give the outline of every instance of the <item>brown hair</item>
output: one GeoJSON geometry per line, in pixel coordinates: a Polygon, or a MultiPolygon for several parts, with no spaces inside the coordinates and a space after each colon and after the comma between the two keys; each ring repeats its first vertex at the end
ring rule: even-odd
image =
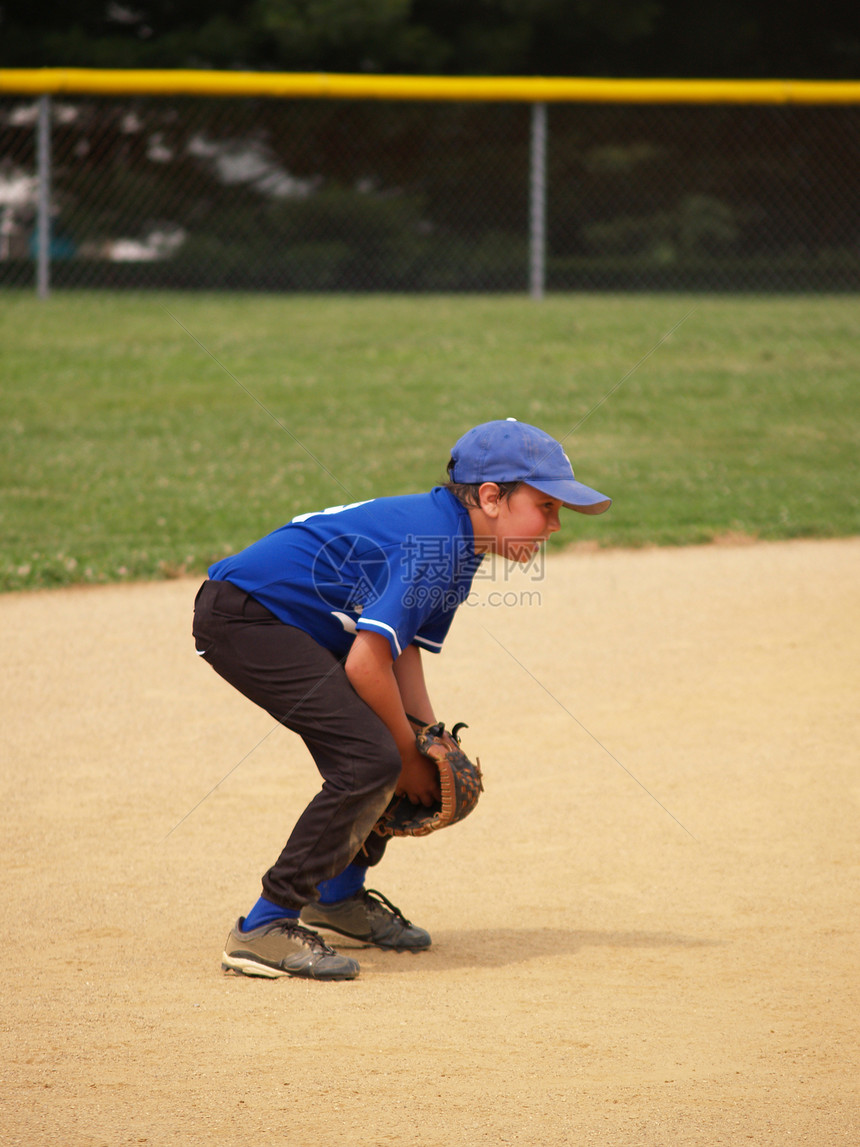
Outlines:
{"type": "MultiPolygon", "coordinates": [[[[467,507],[479,508],[480,504],[479,491],[482,483],[462,483],[449,480],[444,486],[461,504],[467,507]]],[[[523,483],[520,480],[511,482],[497,482],[501,499],[508,499],[523,483]]],[[[449,462],[447,468],[448,474],[451,474],[455,464],[453,457],[449,462]]]]}

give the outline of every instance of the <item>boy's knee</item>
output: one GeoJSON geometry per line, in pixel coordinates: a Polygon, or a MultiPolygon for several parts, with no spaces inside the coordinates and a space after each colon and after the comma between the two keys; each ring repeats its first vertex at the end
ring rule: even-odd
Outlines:
{"type": "Polygon", "coordinates": [[[377,792],[387,791],[391,796],[401,773],[402,764],[401,757],[394,740],[386,726],[379,720],[377,730],[363,730],[358,742],[353,745],[354,759],[354,776],[357,787],[371,789],[377,792]]]}
{"type": "Polygon", "coordinates": [[[352,745],[348,752],[342,754],[335,767],[325,767],[318,758],[317,763],[329,787],[351,793],[359,797],[387,795],[392,796],[402,768],[400,754],[391,739],[370,745],[366,743],[352,745]]]}
{"type": "Polygon", "coordinates": [[[392,793],[399,778],[402,766],[400,755],[392,741],[391,747],[385,746],[380,746],[380,751],[375,763],[373,774],[379,788],[392,793]]]}

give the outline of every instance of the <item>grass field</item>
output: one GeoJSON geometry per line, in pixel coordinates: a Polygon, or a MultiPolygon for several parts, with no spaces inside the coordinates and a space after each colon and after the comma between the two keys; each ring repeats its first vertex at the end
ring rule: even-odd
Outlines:
{"type": "Polygon", "coordinates": [[[40,302],[22,293],[0,294],[2,485],[0,492],[0,589],[164,577],[204,569],[213,558],[240,548],[299,512],[384,494],[422,490],[443,479],[450,444],[473,423],[510,415],[538,424],[564,441],[578,476],[616,499],[610,513],[598,519],[568,514],[554,545],[584,540],[615,546],[698,543],[733,534],[769,539],[860,534],[857,452],[860,420],[860,306],[857,297],[559,296],[538,305],[519,297],[329,297],[68,293],[40,302]]]}

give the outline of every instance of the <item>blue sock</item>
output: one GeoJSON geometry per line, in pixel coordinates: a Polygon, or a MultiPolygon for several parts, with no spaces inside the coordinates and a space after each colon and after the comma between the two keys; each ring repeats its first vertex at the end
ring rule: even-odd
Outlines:
{"type": "Polygon", "coordinates": [[[320,903],[325,904],[335,903],[353,896],[363,889],[367,867],[352,863],[341,873],[337,876],[319,883],[320,903]]]}
{"type": "Polygon", "coordinates": [[[287,909],[261,896],[251,910],[241,925],[241,931],[245,932],[283,918],[298,919],[300,910],[287,909]]]}

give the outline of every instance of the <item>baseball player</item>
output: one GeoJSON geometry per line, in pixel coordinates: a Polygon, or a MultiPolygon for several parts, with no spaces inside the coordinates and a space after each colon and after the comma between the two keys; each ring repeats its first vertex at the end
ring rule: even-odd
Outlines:
{"type": "Polygon", "coordinates": [[[221,960],[224,970],[263,977],[294,976],[323,980],[355,979],[359,963],[333,950],[309,925],[387,949],[419,951],[431,945],[429,933],[413,924],[381,894],[365,888],[366,870],[380,861],[388,838],[374,830],[396,793],[416,806],[431,806],[440,799],[440,773],[433,759],[419,749],[415,726],[436,721],[423,674],[422,654],[440,652],[457,608],[466,599],[484,553],[526,563],[558,527],[561,507],[595,515],[609,508],[610,499],[577,481],[561,445],[538,428],[508,418],[469,429],[452,449],[448,483],[426,493],[383,498],[301,515],[237,554],[214,563],[196,597],[193,630],[197,652],[224,679],[304,740],[324,781],[321,788],[298,819],[279,857],[262,878],[262,896],[230,931],[221,960]]]}

